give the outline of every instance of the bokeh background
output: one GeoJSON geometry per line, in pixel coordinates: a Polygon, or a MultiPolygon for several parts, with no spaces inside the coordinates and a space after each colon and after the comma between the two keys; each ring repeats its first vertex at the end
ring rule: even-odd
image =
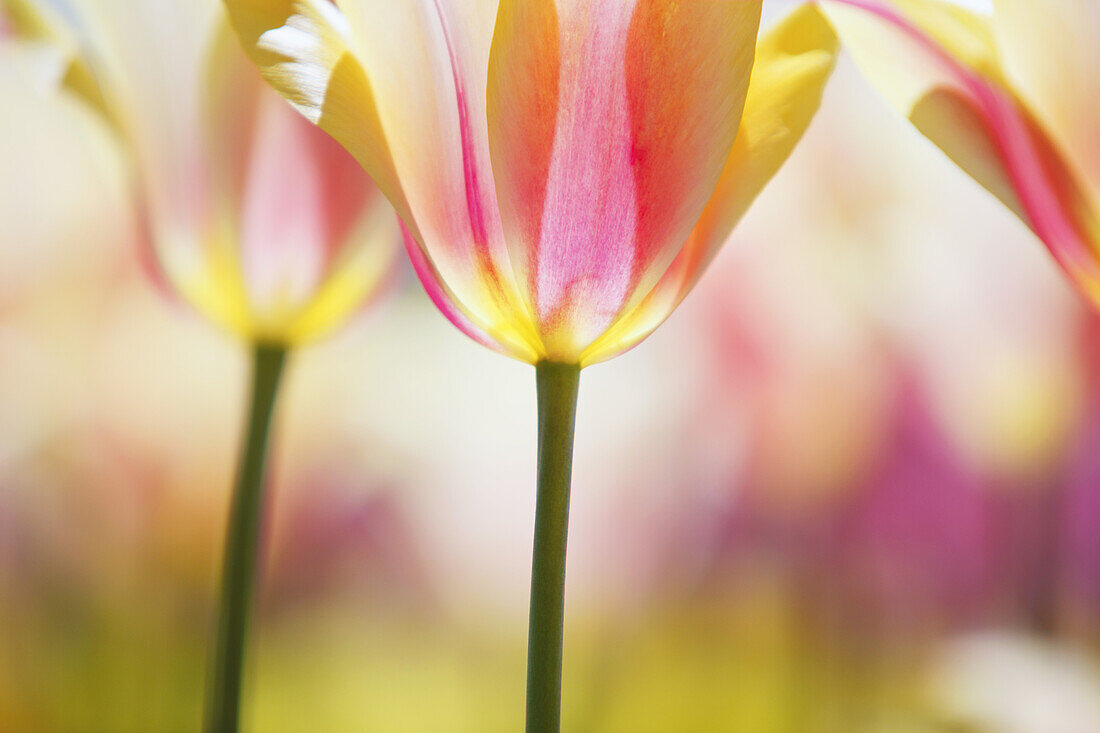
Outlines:
{"type": "MultiPolygon", "coordinates": [[[[893,113],[844,58],[806,140],[759,200],[695,293],[655,336],[624,357],[585,371],[579,411],[569,567],[564,725],[575,733],[848,732],[1096,733],[1100,722],[1100,323],[1072,293],[1041,246],[1017,220],[893,113]]],[[[237,341],[162,297],[141,266],[121,162],[108,134],[78,102],[37,94],[10,64],[0,63],[0,730],[4,733],[153,733],[197,730],[217,562],[241,427],[249,355],[237,341]]],[[[468,342],[434,310],[409,271],[402,271],[389,301],[329,340],[294,355],[278,416],[264,565],[246,685],[246,729],[255,732],[493,733],[521,728],[536,428],[533,371],[468,342]]],[[[770,17],[791,3],[769,2],[770,17]]]]}

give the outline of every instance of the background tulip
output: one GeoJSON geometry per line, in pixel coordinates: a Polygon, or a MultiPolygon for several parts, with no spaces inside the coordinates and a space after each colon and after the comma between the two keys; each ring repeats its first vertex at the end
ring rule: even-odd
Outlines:
{"type": "Polygon", "coordinates": [[[409,2],[298,0],[227,0],[228,9],[246,50],[275,88],[355,155],[390,199],[402,219],[410,258],[432,301],[457,328],[484,345],[536,366],[539,404],[539,464],[528,656],[527,731],[559,730],[565,555],[576,401],[580,368],[616,356],[648,336],[682,300],[749,204],[790,153],[816,110],[834,59],[836,40],[815,8],[796,10],[757,45],[761,2],[571,2],[512,0],[467,3],[427,0],[409,2]]]}
{"type": "Polygon", "coordinates": [[[141,14],[107,0],[85,0],[67,17],[44,1],[5,0],[3,32],[19,41],[12,51],[40,85],[59,87],[79,97],[112,128],[132,157],[136,199],[155,273],[166,291],[248,341],[295,345],[322,336],[348,319],[378,292],[394,263],[400,237],[389,206],[350,156],[324,134],[305,122],[263,84],[226,28],[216,29],[216,6],[205,2],[175,13],[177,37],[191,61],[190,65],[157,65],[158,25],[167,25],[160,3],[141,14]]]}
{"type": "Polygon", "coordinates": [[[213,319],[249,340],[295,345],[321,336],[343,323],[377,295],[393,267],[400,240],[392,209],[350,156],[326,135],[322,134],[267,88],[241,52],[235,38],[224,27],[209,60],[205,91],[210,96],[205,119],[210,134],[204,147],[209,156],[209,198],[200,204],[208,216],[200,232],[179,221],[188,231],[166,233],[166,237],[183,237],[180,252],[165,251],[173,257],[171,280],[182,295],[213,319]],[[205,245],[199,257],[181,248],[195,242],[205,245]]]}
{"type": "Polygon", "coordinates": [[[206,730],[236,731],[247,625],[250,610],[263,505],[268,435],[287,350],[341,324],[376,293],[395,262],[400,237],[391,209],[348,153],[321,131],[307,122],[263,83],[212,4],[178,3],[169,15],[159,3],[133,7],[88,1],[69,14],[17,1],[8,6],[11,31],[44,48],[27,63],[43,81],[75,92],[103,117],[131,158],[134,198],[152,275],[167,290],[246,341],[254,351],[253,393],[246,417],[246,433],[226,539],[221,606],[211,662],[206,730]],[[190,64],[158,63],[165,44],[190,45],[190,64]]]}
{"type": "Polygon", "coordinates": [[[821,4],[863,70],[912,123],[964,170],[1018,215],[1041,239],[1074,283],[1095,304],[1100,301],[1100,222],[1097,218],[1100,177],[1095,130],[1096,41],[1100,38],[1100,12],[1094,4],[1077,0],[1052,0],[1040,3],[1023,0],[996,0],[991,17],[935,0],[826,0],[821,4]]]}

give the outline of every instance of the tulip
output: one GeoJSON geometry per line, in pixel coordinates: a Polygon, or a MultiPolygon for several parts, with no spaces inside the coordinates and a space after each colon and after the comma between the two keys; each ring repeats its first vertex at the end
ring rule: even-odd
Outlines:
{"type": "Polygon", "coordinates": [[[1099,109],[1094,92],[1100,36],[1100,7],[1086,0],[994,0],[994,13],[988,17],[946,3],[929,0],[822,0],[821,6],[862,70],[895,106],[949,158],[1014,212],[1041,240],[1081,293],[1095,305],[1100,304],[1100,226],[1097,216],[1100,188],[1100,140],[1095,133],[1099,109]]]}
{"type": "Polygon", "coordinates": [[[406,248],[421,281],[436,306],[459,330],[490,348],[535,365],[539,402],[539,462],[528,664],[528,731],[559,730],[565,548],[574,420],[580,369],[624,352],[649,335],[685,297],[752,200],[785,160],[813,117],[834,60],[836,39],[816,9],[803,8],[784,20],[757,46],[760,0],[402,0],[225,0],[243,45],[272,86],[353,153],[391,201],[403,222],[406,248]]]}
{"type": "MultiPolygon", "coordinates": [[[[158,89],[163,77],[119,71],[120,67],[140,68],[142,61],[132,57],[150,50],[165,39],[152,38],[141,44],[124,37],[136,29],[111,27],[123,10],[98,13],[105,19],[82,18],[74,29],[44,1],[0,0],[0,38],[13,37],[33,64],[34,81],[49,83],[80,98],[114,130],[132,165],[135,200],[145,241],[167,293],[248,342],[291,347],[315,341],[341,325],[378,294],[393,266],[401,236],[383,197],[349,154],[270,91],[241,52],[227,26],[221,27],[195,66],[173,74],[171,80],[205,93],[170,131],[155,130],[161,110],[179,90],[158,89]],[[99,30],[98,43],[76,39],[99,30]]],[[[186,60],[167,58],[166,65],[186,60]]]]}
{"type": "MultiPolygon", "coordinates": [[[[269,90],[241,52],[227,26],[220,29],[201,60],[169,79],[205,93],[206,97],[178,116],[185,119],[169,131],[155,130],[167,97],[182,91],[158,89],[163,77],[119,72],[119,67],[141,68],[142,61],[132,57],[153,49],[165,39],[151,38],[141,45],[119,38],[136,29],[109,28],[122,12],[102,12],[108,29],[84,17],[73,29],[44,1],[0,0],[0,39],[13,37],[34,64],[35,81],[47,82],[78,96],[114,130],[133,167],[134,195],[144,239],[167,292],[246,341],[288,348],[317,340],[348,320],[377,294],[391,271],[401,236],[383,197],[350,155],[269,90]],[[92,31],[100,31],[99,43],[75,40],[92,31]]],[[[168,57],[165,66],[181,61],[168,57]]]]}
{"type": "Polygon", "coordinates": [[[264,83],[224,21],[206,53],[187,60],[178,48],[192,37],[202,47],[215,6],[185,1],[110,8],[82,14],[70,25],[47,5],[21,0],[0,0],[6,10],[2,33],[49,52],[29,54],[37,79],[76,94],[113,129],[132,168],[134,202],[157,282],[168,293],[250,344],[254,357],[251,401],[226,538],[217,639],[212,658],[206,725],[209,731],[236,731],[246,630],[255,572],[270,423],[288,351],[329,333],[371,300],[385,282],[400,249],[401,235],[391,208],[351,156],[322,131],[306,121],[264,83]]]}

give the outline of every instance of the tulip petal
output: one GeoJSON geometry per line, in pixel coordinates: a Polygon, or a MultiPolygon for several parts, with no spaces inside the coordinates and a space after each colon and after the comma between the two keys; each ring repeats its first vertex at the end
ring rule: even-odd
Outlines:
{"type": "Polygon", "coordinates": [[[825,86],[835,64],[839,41],[816,7],[802,6],[765,33],[759,44],[739,133],[714,193],[682,250],[643,303],[618,320],[610,330],[584,353],[583,364],[602,361],[633,347],[659,326],[690,291],[754,199],[785,162],[808,127],[820,104],[825,86]]]}
{"type": "Polygon", "coordinates": [[[1081,177],[1089,182],[1093,200],[1100,200],[1100,136],[1097,132],[1097,122],[1100,118],[1100,97],[1097,93],[1097,80],[1100,76],[1100,4],[1092,0],[995,0],[994,27],[1006,72],[1013,85],[1048,129],[1072,155],[1081,177]]]}
{"type": "Polygon", "coordinates": [[[376,89],[392,153],[412,211],[413,221],[406,223],[460,311],[513,357],[534,362],[545,355],[526,301],[516,286],[508,250],[505,246],[491,164],[486,119],[486,80],[493,30],[498,8],[496,0],[411,0],[399,4],[384,0],[342,0],[364,65],[376,89]]]}
{"type": "Polygon", "coordinates": [[[555,0],[504,0],[500,4],[491,52],[486,103],[488,123],[492,131],[489,140],[492,157],[502,161],[493,171],[505,234],[516,281],[520,283],[530,312],[534,311],[536,262],[531,249],[513,243],[539,242],[556,132],[559,101],[561,55],[559,22],[555,0]]]}
{"type": "Polygon", "coordinates": [[[1094,243],[1100,240],[1100,226],[1089,193],[1064,157],[1060,147],[1005,82],[988,22],[957,7],[925,0],[886,1],[882,0],[829,0],[823,4],[831,21],[864,72],[922,133],[1019,216],[1035,232],[1074,281],[1091,299],[1100,299],[1100,265],[1094,243]]]}
{"type": "Polygon", "coordinates": [[[225,0],[230,18],[246,52],[258,66],[267,81],[307,117],[335,138],[359,161],[402,215],[408,217],[409,213],[380,120],[373,88],[360,62],[351,49],[350,29],[345,18],[329,0],[225,0]]]}
{"type": "Polygon", "coordinates": [[[65,89],[78,97],[110,124],[115,124],[114,116],[108,108],[101,89],[80,49],[80,45],[75,35],[58,13],[46,3],[29,0],[0,0],[0,39],[10,37],[25,41],[41,43],[40,52],[31,57],[23,54],[23,60],[32,62],[34,80],[52,87],[65,89]]]}
{"type": "Polygon", "coordinates": [[[714,194],[729,155],[740,131],[756,53],[760,14],[759,4],[742,0],[684,9],[685,4],[653,1],[638,3],[628,47],[627,78],[632,112],[634,169],[638,201],[639,259],[653,269],[651,286],[671,262],[714,194]]]}
{"type": "Polygon", "coordinates": [[[402,230],[407,252],[415,273],[422,284],[433,305],[457,328],[468,337],[488,348],[504,353],[508,353],[487,334],[471,321],[458,305],[458,301],[442,279],[430,260],[424,253],[422,248],[408,228],[402,223],[402,230]]]}
{"type": "Polygon", "coordinates": [[[493,162],[513,260],[536,311],[549,359],[572,361],[657,281],[671,262],[712,192],[737,132],[751,68],[760,12],[758,1],[677,3],[661,0],[531,3],[524,0],[503,0],[489,70],[489,128],[493,162]]]}
{"type": "Polygon", "coordinates": [[[353,152],[388,196],[433,269],[445,281],[459,311],[518,358],[536,361],[542,348],[514,283],[501,229],[490,165],[484,115],[485,77],[497,0],[340,0],[338,7],[324,0],[226,0],[244,42],[275,87],[353,152]]]}
{"type": "Polygon", "coordinates": [[[314,291],[308,304],[282,328],[282,337],[288,344],[295,345],[312,340],[335,329],[351,315],[374,303],[387,289],[387,283],[397,271],[400,238],[399,221],[381,195],[376,192],[369,205],[352,230],[347,233],[344,246],[336,252],[329,263],[325,277],[314,291]]]}

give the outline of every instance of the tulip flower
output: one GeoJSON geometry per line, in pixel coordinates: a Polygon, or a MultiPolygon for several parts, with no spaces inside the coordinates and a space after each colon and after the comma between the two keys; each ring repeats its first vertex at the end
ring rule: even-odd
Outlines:
{"type": "Polygon", "coordinates": [[[750,203],[790,153],[812,118],[834,60],[836,39],[816,9],[803,8],[784,20],[757,46],[760,0],[403,0],[225,0],[243,46],[271,84],[304,114],[344,145],[372,176],[401,216],[410,259],[431,299],[448,319],[471,339],[536,367],[539,402],[539,462],[528,667],[528,731],[559,730],[565,548],[574,418],[580,369],[629,350],[653,331],[684,298],[750,203]]]}
{"type": "Polygon", "coordinates": [[[212,44],[204,37],[218,7],[184,0],[91,10],[81,3],[71,24],[47,5],[23,0],[3,0],[4,34],[51,52],[30,54],[38,81],[48,81],[86,101],[115,132],[132,169],[134,201],[159,283],[164,290],[246,341],[254,352],[253,390],[226,541],[217,642],[213,657],[206,723],[210,731],[236,731],[246,627],[255,570],[270,423],[287,352],[329,332],[368,303],[384,283],[400,249],[401,234],[391,208],[353,157],[266,86],[224,21],[212,44]],[[209,51],[189,59],[177,48],[188,29],[209,51]]]}
{"type": "Polygon", "coordinates": [[[961,168],[1014,212],[1042,241],[1074,284],[1094,305],[1100,304],[1100,222],[1097,217],[1100,192],[1100,138],[1095,134],[1099,108],[1095,96],[1096,46],[1100,39],[1100,7],[1086,0],[994,0],[994,14],[986,16],[935,0],[822,0],[821,6],[866,75],[907,118],[961,168]]]}

